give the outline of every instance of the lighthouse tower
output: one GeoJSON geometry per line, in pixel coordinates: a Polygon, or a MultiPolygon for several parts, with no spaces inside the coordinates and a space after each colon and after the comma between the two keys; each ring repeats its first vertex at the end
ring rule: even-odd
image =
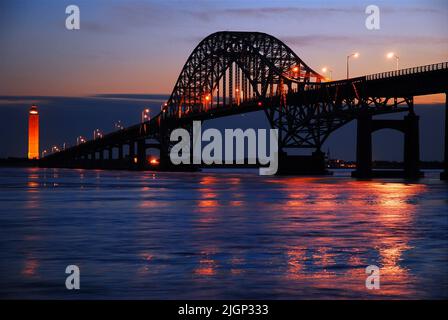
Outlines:
{"type": "Polygon", "coordinates": [[[30,110],[29,113],[28,137],[28,159],[38,159],[39,157],[39,116],[37,108],[37,106],[33,105],[30,110]]]}

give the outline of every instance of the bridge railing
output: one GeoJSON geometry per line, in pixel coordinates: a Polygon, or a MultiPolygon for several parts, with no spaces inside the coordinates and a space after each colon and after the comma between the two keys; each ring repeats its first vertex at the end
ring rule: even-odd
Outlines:
{"type": "Polygon", "coordinates": [[[398,70],[394,71],[385,72],[374,74],[368,75],[366,76],[366,80],[374,80],[387,78],[406,75],[421,73],[425,72],[441,70],[446,69],[448,69],[448,62],[442,62],[444,63],[439,63],[421,66],[403,69],[398,70]]]}

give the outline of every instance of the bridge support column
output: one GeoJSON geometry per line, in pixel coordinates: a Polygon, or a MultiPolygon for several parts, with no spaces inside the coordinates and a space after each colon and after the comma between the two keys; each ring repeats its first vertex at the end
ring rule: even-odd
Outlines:
{"type": "Polygon", "coordinates": [[[311,154],[313,155],[289,155],[285,152],[279,152],[279,164],[277,174],[280,175],[326,175],[331,174],[326,167],[325,159],[325,155],[321,150],[317,150],[311,154]]]}
{"type": "Polygon", "coordinates": [[[108,150],[108,159],[109,161],[112,160],[113,156],[113,147],[110,147],[108,150]]]}
{"type": "Polygon", "coordinates": [[[135,154],[135,141],[130,141],[129,144],[129,160],[131,167],[136,164],[134,162],[135,154]]]}
{"type": "Polygon", "coordinates": [[[366,113],[359,116],[357,120],[357,137],[356,160],[356,170],[352,174],[353,177],[364,178],[370,178],[372,175],[372,116],[366,113]]]}
{"type": "Polygon", "coordinates": [[[137,153],[138,163],[137,163],[139,168],[142,169],[146,166],[146,143],[145,139],[140,139],[142,140],[138,140],[137,145],[137,153]]]}
{"type": "Polygon", "coordinates": [[[404,176],[407,178],[417,178],[421,176],[420,167],[420,155],[419,132],[419,118],[414,112],[410,112],[404,119],[405,134],[404,145],[404,176]]]}
{"type": "Polygon", "coordinates": [[[118,147],[118,159],[121,160],[123,159],[123,144],[119,144],[118,147]]]}
{"type": "Polygon", "coordinates": [[[445,140],[444,153],[444,170],[441,174],[440,178],[443,180],[448,180],[448,92],[446,92],[445,95],[446,100],[445,105],[445,135],[444,142],[445,140]]]}

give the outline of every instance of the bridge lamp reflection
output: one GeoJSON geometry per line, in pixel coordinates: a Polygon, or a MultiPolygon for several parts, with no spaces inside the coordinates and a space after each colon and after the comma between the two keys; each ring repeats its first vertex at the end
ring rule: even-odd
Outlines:
{"type": "Polygon", "coordinates": [[[349,79],[349,61],[351,57],[356,58],[360,57],[358,52],[354,52],[356,53],[353,53],[347,56],[346,64],[347,72],[347,79],[349,79]]]}
{"type": "Polygon", "coordinates": [[[395,58],[396,62],[396,71],[400,70],[399,69],[399,58],[394,52],[390,52],[385,56],[389,59],[391,59],[395,58]]]}

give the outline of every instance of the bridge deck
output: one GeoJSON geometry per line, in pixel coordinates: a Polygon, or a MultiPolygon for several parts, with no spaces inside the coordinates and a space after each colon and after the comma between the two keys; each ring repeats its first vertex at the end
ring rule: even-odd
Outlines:
{"type": "MultiPolygon", "coordinates": [[[[409,97],[441,93],[446,93],[448,89],[448,62],[375,74],[343,80],[319,83],[305,84],[302,90],[288,94],[288,103],[299,107],[303,104],[317,103],[325,99],[336,99],[337,95],[342,95],[346,98],[366,99],[370,97],[409,97]]],[[[138,124],[106,135],[99,139],[94,140],[60,151],[57,155],[82,152],[119,144],[137,140],[156,132],[160,129],[160,122],[164,121],[164,125],[177,125],[195,120],[204,120],[263,110],[269,108],[270,102],[280,97],[269,98],[250,100],[237,105],[204,109],[186,114],[180,118],[165,117],[162,112],[146,123],[138,124]]],[[[45,158],[51,158],[57,154],[50,154],[45,158]]]]}

